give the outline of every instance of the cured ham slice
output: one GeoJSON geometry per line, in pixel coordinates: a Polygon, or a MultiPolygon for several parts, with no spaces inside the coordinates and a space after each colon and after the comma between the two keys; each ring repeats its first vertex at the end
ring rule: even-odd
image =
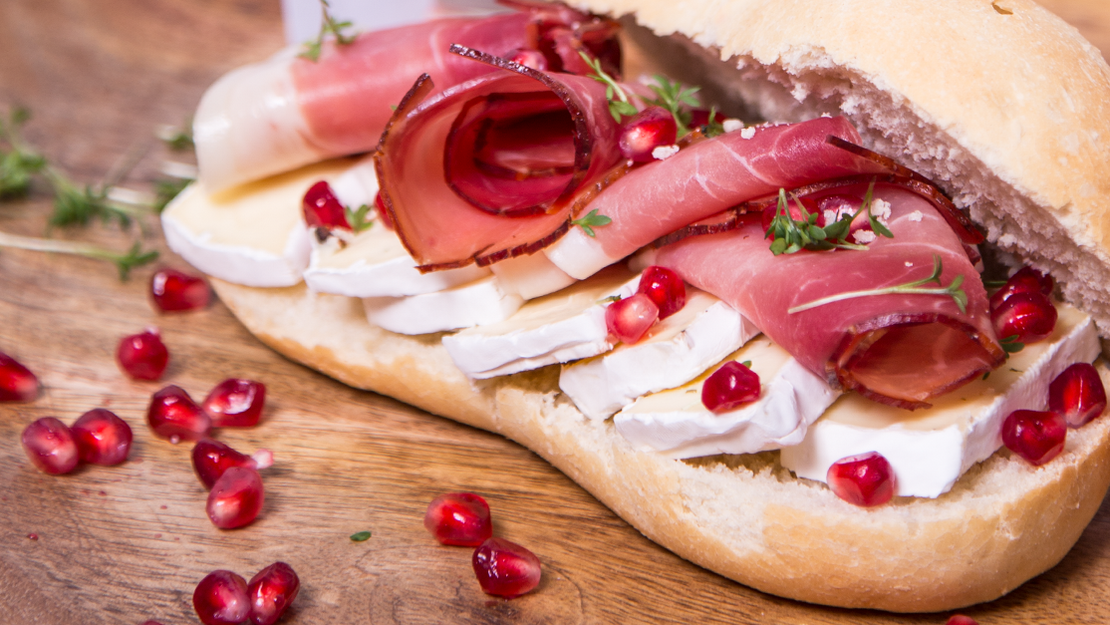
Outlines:
{"type": "Polygon", "coordinates": [[[577,50],[585,48],[611,68],[619,65],[619,50],[615,38],[616,23],[562,7],[515,3],[518,12],[483,18],[444,19],[387,30],[360,34],[350,45],[325,44],[317,62],[297,56],[302,47],[290,47],[268,60],[234,70],[214,83],[202,98],[193,123],[200,177],[208,189],[218,190],[331,157],[373,150],[395,106],[420,74],[429,73],[441,90],[488,72],[489,68],[448,53],[450,45],[456,43],[504,55],[522,49],[539,51],[551,69],[578,71],[586,70],[577,50]]]}
{"type": "Polygon", "coordinates": [[[855,144],[860,141],[857,131],[844,117],[816,119],[796,124],[767,126],[728,133],[690,145],[664,161],[656,161],[630,171],[602,192],[585,209],[610,218],[611,224],[593,230],[593,237],[582,229],[574,229],[544,252],[552,262],[571,276],[582,279],[661,237],[746,201],[776,193],[779,188],[793,188],[822,180],[858,174],[889,173],[890,167],[827,142],[830,136],[855,144]]]}
{"type": "Polygon", "coordinates": [[[491,72],[435,95],[430,78],[421,78],[399,107],[384,134],[375,159],[383,203],[404,245],[425,271],[463,266],[473,262],[483,265],[535,251],[567,231],[573,197],[582,189],[596,182],[619,161],[618,126],[609,111],[604,85],[588,77],[537,71],[455,45],[452,50],[491,72]]]}
{"type": "MultiPolygon", "coordinates": [[[[902,185],[883,182],[874,185],[875,206],[890,206],[886,224],[894,238],[878,237],[863,250],[807,251],[774,256],[759,214],[748,215],[730,232],[688,238],[657,250],[651,262],[672,268],[690,283],[721,298],[751,320],[809,370],[825,378],[834,387],[857,391],[873,400],[908,409],[927,406],[930,399],[951,390],[998,366],[1006,357],[991,328],[986,292],[959,238],[930,200],[902,185]],[[941,264],[940,284],[947,287],[960,275],[967,308],[963,311],[954,298],[944,294],[901,293],[875,294],[848,298],[802,310],[797,309],[829,297],[902,285],[931,276],[936,258],[941,264]]],[[[823,198],[860,205],[869,185],[864,181],[830,185],[804,199],[820,206],[823,198]]]]}

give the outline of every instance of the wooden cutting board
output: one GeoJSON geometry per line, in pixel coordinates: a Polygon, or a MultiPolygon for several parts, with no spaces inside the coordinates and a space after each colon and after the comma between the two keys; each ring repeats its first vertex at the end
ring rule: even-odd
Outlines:
{"type": "MultiPolygon", "coordinates": [[[[432,416],[381,396],[355,391],[275,355],[250,336],[218,301],[203,312],[159,316],[148,302],[149,266],[120,283],[112,266],[95,260],[0,249],[0,348],[38,372],[45,390],[33,403],[0,405],[0,623],[196,623],[190,595],[202,576],[221,567],[248,576],[278,559],[290,563],[302,577],[302,591],[285,623],[315,623],[943,623],[948,615],[896,615],[815,607],[761,594],[691,565],[654,545],[537,456],[499,437],[432,416]],[[178,384],[199,398],[222,379],[235,376],[263,380],[270,398],[263,424],[253,429],[220,431],[218,438],[243,451],[271,448],[276,464],[264,474],[268,497],[262,518],[245,530],[216,530],[203,513],[206,493],[191,472],[189,447],[153,438],[143,420],[150,394],[166,383],[178,384]],[[437,493],[463,490],[485,494],[493,509],[498,534],[532,548],[544,562],[545,578],[538,592],[509,602],[482,595],[470,569],[470,550],[437,546],[421,526],[424,507],[437,493]],[[86,467],[64,477],[49,477],[31,468],[18,443],[23,426],[41,416],[56,416],[68,422],[93,407],[109,407],[132,425],[136,439],[129,462],[117,467],[86,467]],[[160,328],[173,357],[164,382],[134,382],[119,374],[112,355],[120,338],[152,324],[160,328]],[[373,537],[357,544],[347,537],[365,529],[373,537]]],[[[271,0],[6,0],[0,4],[0,110],[21,103],[35,113],[25,130],[26,140],[80,182],[97,182],[128,161],[136,162],[121,185],[149,191],[163,159],[189,160],[153,139],[156,124],[184,124],[206,86],[228,69],[265,56],[282,46],[278,2],[271,0]]],[[[1063,563],[999,601],[964,610],[984,624],[1048,622],[1100,623],[1110,620],[1110,507],[1105,506],[1063,563]]],[[[123,249],[136,240],[161,251],[166,264],[186,268],[165,246],[155,219],[145,218],[126,230],[112,224],[54,231],[53,235],[123,249]]],[[[0,231],[41,236],[51,209],[48,189],[37,186],[27,200],[0,203],[0,231]]],[[[1110,50],[1110,4],[1102,0],[1054,0],[1048,3],[1104,50],[1110,50]]]]}

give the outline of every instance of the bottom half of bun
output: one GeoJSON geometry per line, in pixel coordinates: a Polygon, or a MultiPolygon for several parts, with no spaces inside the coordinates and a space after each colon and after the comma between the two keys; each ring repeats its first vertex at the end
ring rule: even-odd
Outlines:
{"type": "Polygon", "coordinates": [[[310,293],[302,286],[280,289],[258,289],[212,280],[219,295],[250,332],[278,352],[349,385],[387,395],[427,411],[503,435],[545,458],[647,537],[684,558],[745,585],[783,597],[832,606],[914,612],[949,610],[998,598],[1060,562],[1094,516],[1110,484],[1110,419],[1103,417],[1070,434],[1063,454],[1037,468],[1003,450],[969,471],[950,492],[936,499],[899,498],[878,508],[861,509],[838,499],[824,484],[797,478],[779,464],[777,452],[681,461],[634,449],[610,423],[587,420],[559,390],[557,366],[474,384],[455,367],[437,336],[399,336],[369,325],[357,299],[310,293]]]}

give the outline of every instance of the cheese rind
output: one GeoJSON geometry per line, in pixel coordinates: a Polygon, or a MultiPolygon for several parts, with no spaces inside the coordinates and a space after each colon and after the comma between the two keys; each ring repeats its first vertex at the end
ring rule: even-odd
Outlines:
{"type": "Polygon", "coordinates": [[[829,467],[838,459],[875,450],[886,457],[895,472],[898,496],[936,497],[948,491],[962,474],[1001,448],[1001,424],[1010,413],[1019,409],[1043,410],[1047,407],[1049,383],[1066,368],[1077,362],[1091,362],[1097,357],[1100,348],[1094,324],[1089,317],[1072,307],[1059,304],[1057,325],[1053,334],[1043,341],[1027,345],[984,380],[977,380],[935,401],[932,408],[911,412],[875,403],[853,394],[842,397],[810,429],[809,434],[801,444],[782,451],[781,463],[799,476],[824,482],[829,467]]]}
{"type": "Polygon", "coordinates": [[[582,413],[593,419],[605,419],[643,395],[679,386],[697,377],[759,333],[758,328],[728,305],[705,292],[690,287],[685,307],[659,323],[649,335],[636,344],[619,346],[600,357],[564,364],[559,381],[560,389],[571,398],[582,413]]]}
{"type": "Polygon", "coordinates": [[[392,332],[409,335],[425,334],[494,323],[505,320],[521,307],[523,300],[517,295],[505,293],[492,275],[480,280],[460,286],[435,292],[405,297],[379,297],[362,299],[364,310],[370,323],[392,332]]]}
{"type": "Polygon", "coordinates": [[[553,293],[572,285],[577,280],[564,272],[556,266],[541,252],[526,256],[520,256],[500,261],[489,267],[507,291],[519,294],[525,299],[529,300],[553,293]]]}

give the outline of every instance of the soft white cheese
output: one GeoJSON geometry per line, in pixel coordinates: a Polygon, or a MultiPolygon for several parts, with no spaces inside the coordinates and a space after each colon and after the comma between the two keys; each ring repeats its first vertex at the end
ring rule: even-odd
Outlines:
{"type": "Polygon", "coordinates": [[[607,256],[602,246],[593,238],[589,237],[580,227],[572,227],[564,236],[551,245],[543,249],[543,252],[551,262],[562,271],[579,280],[584,280],[603,268],[622,259],[607,256]]]}
{"type": "Polygon", "coordinates": [[[471,378],[484,379],[596,355],[612,348],[605,320],[606,298],[616,295],[627,297],[634,293],[640,277],[617,265],[600,272],[591,279],[578,282],[565,290],[527,302],[515,315],[503,322],[469,329],[444,337],[443,343],[457,366],[471,378]]]}
{"type": "Polygon", "coordinates": [[[507,292],[515,293],[528,300],[556,292],[573,284],[577,280],[558,268],[541,252],[526,256],[520,256],[495,263],[489,267],[507,292]]]}
{"type": "Polygon", "coordinates": [[[291,286],[300,282],[311,251],[310,239],[303,225],[301,202],[304,194],[311,185],[320,180],[334,180],[353,165],[351,160],[335,160],[243,185],[217,194],[209,194],[202,183],[193,183],[168,205],[162,215],[163,230],[170,248],[199,270],[218,278],[246,286],[267,287],[291,286]]]}
{"type": "Polygon", "coordinates": [[[1019,409],[1045,410],[1048,398],[1048,384],[1072,363],[1093,361],[1099,353],[1099,343],[1093,323],[1085,314],[1069,306],[1058,305],[1058,321],[1054,333],[1043,341],[1027,345],[984,380],[977,380],[933,402],[932,408],[910,412],[869,401],[855,394],[844,395],[812,427],[802,444],[782,450],[781,463],[801,477],[824,482],[829,467],[840,458],[876,450],[890,462],[896,476],[897,494],[901,496],[936,497],[949,490],[958,478],[973,465],[987,458],[1001,446],[1001,424],[1012,411],[1019,409]]]}
{"type": "Polygon", "coordinates": [[[785,351],[763,336],[758,336],[727,359],[740,362],[751,361],[751,369],[760,376],[761,397],[732,411],[715,414],[704,407],[701,400],[702,387],[706,378],[724,362],[691,382],[674,389],[644,396],[615,415],[614,423],[618,431],[635,446],[644,451],[656,451],[672,458],[687,458],[710,455],[751,453],[794,445],[802,441],[808,428],[836,398],[837,394],[826,382],[806,369],[785,351]]]}
{"type": "Polygon", "coordinates": [[[392,332],[409,335],[424,334],[495,323],[507,319],[522,306],[524,300],[517,295],[504,293],[493,275],[471,283],[435,292],[405,297],[382,297],[366,298],[362,300],[368,320],[373,324],[392,332]]]}
{"type": "Polygon", "coordinates": [[[686,306],[653,327],[648,335],[636,344],[621,344],[604,355],[563,365],[559,382],[561,390],[571,398],[582,413],[593,419],[605,419],[642,395],[676,387],[692,380],[723,359],[760,332],[752,323],[729,306],[708,293],[688,287],[686,306]]]}

